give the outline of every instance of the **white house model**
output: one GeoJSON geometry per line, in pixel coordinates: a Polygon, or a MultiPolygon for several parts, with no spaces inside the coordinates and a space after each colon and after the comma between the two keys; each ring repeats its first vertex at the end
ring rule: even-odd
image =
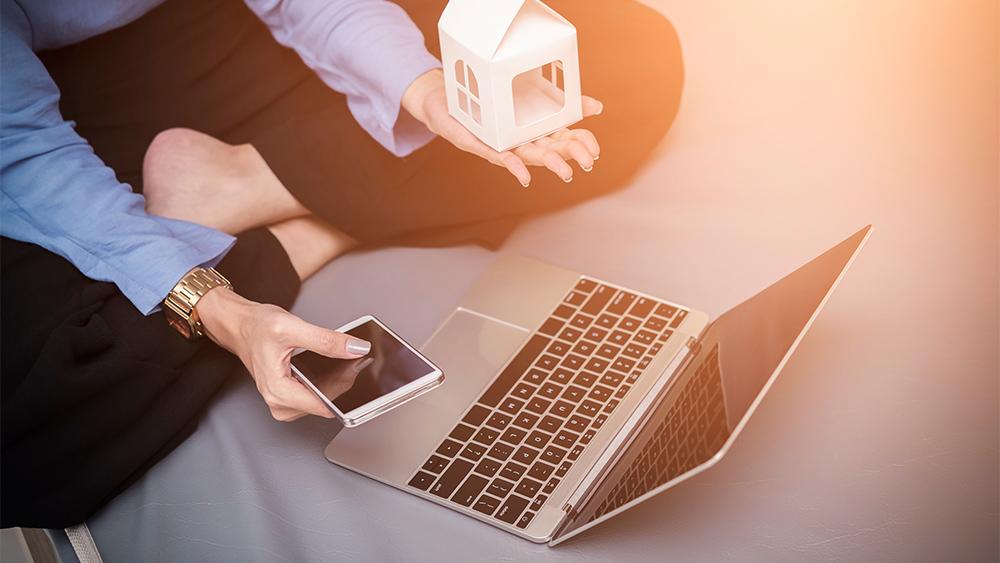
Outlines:
{"type": "Polygon", "coordinates": [[[576,30],[574,26],[539,0],[450,0],[438,23],[449,113],[486,144],[498,151],[504,151],[539,138],[582,119],[581,95],[576,30]]]}

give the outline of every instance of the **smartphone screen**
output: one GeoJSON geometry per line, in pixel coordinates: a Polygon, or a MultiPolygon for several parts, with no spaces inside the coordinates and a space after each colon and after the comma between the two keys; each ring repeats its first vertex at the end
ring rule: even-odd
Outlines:
{"type": "Polygon", "coordinates": [[[436,370],[436,368],[411,351],[404,343],[376,322],[370,320],[344,332],[370,342],[372,346],[370,353],[364,357],[350,360],[331,358],[309,351],[305,351],[293,356],[291,362],[326,398],[345,414],[396,390],[436,370]]]}

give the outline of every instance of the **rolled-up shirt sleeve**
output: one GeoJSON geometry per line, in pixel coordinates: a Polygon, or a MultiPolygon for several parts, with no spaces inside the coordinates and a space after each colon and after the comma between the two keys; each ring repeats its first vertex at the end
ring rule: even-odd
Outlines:
{"type": "Polygon", "coordinates": [[[143,314],[154,312],[171,288],[188,270],[199,265],[215,265],[236,241],[226,233],[191,223],[152,216],[145,212],[144,198],[116,179],[114,172],[95,154],[89,144],[74,131],[73,124],[63,119],[58,108],[59,90],[32,49],[30,25],[23,13],[5,2],[0,35],[2,50],[2,78],[0,82],[0,186],[2,193],[0,231],[4,237],[36,244],[65,258],[89,278],[114,283],[143,314]]]}
{"type": "Polygon", "coordinates": [[[382,0],[244,0],[270,29],[277,41],[295,50],[306,64],[331,88],[346,95],[349,108],[358,123],[378,142],[397,156],[405,156],[428,142],[434,135],[400,109],[401,98],[412,81],[429,70],[440,67],[440,62],[426,50],[423,35],[406,13],[396,4],[382,0]]]}

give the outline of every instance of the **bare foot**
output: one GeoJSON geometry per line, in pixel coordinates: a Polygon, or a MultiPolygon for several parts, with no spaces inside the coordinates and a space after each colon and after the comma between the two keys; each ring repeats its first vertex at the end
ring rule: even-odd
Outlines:
{"type": "Polygon", "coordinates": [[[170,218],[180,219],[208,226],[232,234],[302,216],[309,213],[284,187],[252,145],[230,145],[195,130],[176,128],[158,134],[146,151],[143,166],[143,189],[149,213],[170,218]]]}
{"type": "Polygon", "coordinates": [[[310,215],[281,222],[268,227],[284,248],[293,266],[302,281],[308,278],[333,259],[357,246],[357,242],[346,234],[315,217],[310,215]]]}

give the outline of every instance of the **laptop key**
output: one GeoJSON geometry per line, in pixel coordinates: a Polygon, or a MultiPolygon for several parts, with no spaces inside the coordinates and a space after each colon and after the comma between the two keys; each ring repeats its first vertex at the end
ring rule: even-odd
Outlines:
{"type": "Polygon", "coordinates": [[[561,425],[562,421],[559,419],[550,415],[546,415],[541,421],[538,426],[539,429],[546,432],[553,433],[557,431],[561,425]]]}
{"type": "Polygon", "coordinates": [[[575,461],[582,453],[585,448],[581,445],[577,445],[570,451],[567,457],[568,461],[575,461]]]}
{"type": "Polygon", "coordinates": [[[439,474],[447,467],[449,460],[445,458],[435,455],[431,455],[431,456],[422,467],[423,470],[434,474],[439,474]]]}
{"type": "Polygon", "coordinates": [[[595,325],[606,329],[611,329],[618,323],[619,317],[605,313],[598,316],[595,322],[595,325]]]}
{"type": "Polygon", "coordinates": [[[452,494],[466,476],[471,470],[473,466],[471,462],[461,459],[455,459],[449,467],[431,488],[430,492],[440,497],[447,498],[452,494]]]}
{"type": "Polygon", "coordinates": [[[564,462],[556,469],[555,474],[556,477],[563,477],[568,472],[572,465],[571,462],[564,462]]]}
{"type": "Polygon", "coordinates": [[[473,426],[478,426],[490,415],[490,411],[491,410],[479,405],[474,405],[462,420],[465,422],[473,426]]]}
{"type": "Polygon", "coordinates": [[[552,443],[563,448],[570,448],[575,444],[579,437],[579,435],[564,429],[557,434],[552,443]]]}
{"type": "Polygon", "coordinates": [[[556,367],[559,363],[559,358],[551,355],[546,355],[541,356],[535,364],[540,368],[546,370],[551,370],[556,367]]]}
{"type": "Polygon", "coordinates": [[[647,317],[652,310],[655,304],[653,300],[641,297],[636,300],[629,314],[640,318],[641,319],[647,317]]]}
{"type": "Polygon", "coordinates": [[[499,442],[497,442],[490,450],[487,454],[488,456],[499,460],[504,461],[513,453],[514,449],[513,447],[499,442]]]}
{"type": "Polygon", "coordinates": [[[591,293],[598,285],[596,281],[585,278],[581,278],[576,284],[575,289],[584,293],[591,293]]]}
{"type": "Polygon", "coordinates": [[[565,417],[569,415],[573,410],[573,404],[562,400],[555,403],[552,407],[551,411],[555,416],[565,417]]]}
{"type": "Polygon", "coordinates": [[[540,449],[546,445],[550,439],[550,435],[537,431],[533,431],[527,438],[526,444],[534,447],[540,449]]]}
{"type": "Polygon", "coordinates": [[[537,395],[544,397],[548,399],[555,399],[558,395],[562,387],[551,382],[546,382],[548,383],[543,384],[539,390],[537,395]]]}
{"type": "Polygon", "coordinates": [[[623,355],[634,359],[638,359],[645,353],[646,349],[645,347],[635,343],[629,343],[622,352],[623,355]]]}
{"type": "Polygon", "coordinates": [[[549,336],[556,336],[565,323],[559,319],[550,317],[544,321],[544,323],[539,327],[538,332],[549,336]]]}
{"type": "Polygon", "coordinates": [[[598,376],[595,374],[587,372],[581,372],[574,380],[573,382],[578,385],[585,388],[589,387],[597,380],[598,376]]]}
{"type": "Polygon", "coordinates": [[[500,401],[515,384],[548,344],[550,339],[544,336],[535,334],[528,341],[481,396],[479,402],[490,407],[495,407],[500,401]]]}
{"type": "Polygon", "coordinates": [[[522,428],[526,430],[531,429],[538,420],[540,418],[532,413],[523,412],[516,417],[513,423],[516,426],[522,428]]]}
{"type": "Polygon", "coordinates": [[[500,476],[514,482],[518,481],[528,469],[527,467],[516,462],[510,461],[501,469],[500,476]]]}
{"type": "Polygon", "coordinates": [[[500,478],[496,478],[491,483],[487,492],[489,494],[501,498],[507,496],[514,486],[513,482],[500,478]]]}
{"type": "Polygon", "coordinates": [[[586,445],[592,440],[596,433],[596,430],[592,429],[589,429],[584,431],[580,438],[580,443],[586,445]]]}
{"type": "Polygon", "coordinates": [[[597,343],[601,342],[607,335],[609,331],[599,328],[592,327],[588,329],[584,336],[587,339],[597,343]]]}
{"type": "Polygon", "coordinates": [[[549,477],[554,471],[556,467],[541,461],[536,461],[535,463],[528,472],[528,476],[539,481],[543,481],[549,477]]]}
{"type": "Polygon", "coordinates": [[[585,329],[590,326],[594,319],[593,317],[580,313],[578,313],[570,320],[569,324],[579,329],[585,329]]]}
{"type": "Polygon", "coordinates": [[[586,429],[589,424],[589,420],[577,414],[573,414],[567,421],[566,424],[566,428],[572,431],[577,432],[581,432],[586,429]]]}
{"type": "Polygon", "coordinates": [[[462,444],[453,440],[445,439],[437,449],[436,452],[441,455],[447,457],[452,457],[461,450],[462,444]]]}
{"type": "Polygon", "coordinates": [[[625,345],[628,341],[630,337],[629,333],[619,330],[614,330],[608,338],[608,341],[614,344],[619,345],[625,345]]]}
{"type": "Polygon", "coordinates": [[[625,376],[621,374],[612,371],[608,371],[600,380],[600,383],[611,387],[615,387],[621,383],[625,376]]]}
{"type": "Polygon", "coordinates": [[[678,312],[672,321],[670,325],[671,328],[677,328],[683,321],[686,317],[687,311],[683,310],[679,310],[678,312]]]}
{"type": "Polygon", "coordinates": [[[452,500],[466,507],[471,506],[488,483],[489,480],[474,474],[469,476],[465,482],[452,497],[452,500]]]}
{"type": "Polygon", "coordinates": [[[475,428],[464,424],[459,423],[448,436],[460,442],[468,441],[473,435],[475,431],[475,428]]]}
{"type": "Polygon", "coordinates": [[[514,415],[520,412],[525,403],[520,400],[511,398],[507,398],[500,404],[499,409],[510,414],[514,415]]]}
{"type": "Polygon", "coordinates": [[[623,315],[628,309],[636,298],[635,295],[625,291],[618,293],[607,308],[607,312],[616,315],[623,315]]]}
{"type": "Polygon", "coordinates": [[[482,495],[472,508],[475,510],[488,515],[492,515],[500,505],[501,501],[499,499],[486,495],[482,495]]]}
{"type": "Polygon", "coordinates": [[[501,463],[488,457],[480,460],[473,472],[484,475],[488,477],[493,477],[501,467],[501,463]]]}
{"type": "Polygon", "coordinates": [[[635,340],[649,346],[651,344],[655,341],[656,334],[652,332],[645,330],[639,330],[636,334],[634,338],[635,340]]]}
{"type": "Polygon", "coordinates": [[[582,399],[586,393],[586,390],[580,387],[573,385],[568,385],[562,394],[562,398],[569,401],[575,403],[582,399]]]}
{"type": "Polygon", "coordinates": [[[643,326],[648,329],[652,331],[658,332],[667,326],[667,321],[658,317],[653,316],[646,321],[643,326]]]}
{"type": "Polygon", "coordinates": [[[564,384],[570,381],[573,376],[573,372],[562,368],[554,370],[549,380],[560,384],[564,384]]]}
{"type": "Polygon", "coordinates": [[[530,503],[529,509],[533,511],[538,511],[544,504],[548,498],[546,495],[539,495],[530,503]]]}
{"type": "Polygon", "coordinates": [[[511,392],[511,396],[523,400],[528,400],[533,394],[536,389],[536,387],[529,385],[525,383],[518,383],[511,392]]]}
{"type": "Polygon", "coordinates": [[[576,354],[570,353],[562,360],[561,364],[571,370],[578,370],[583,364],[586,358],[582,356],[576,354]]]}
{"type": "Polygon", "coordinates": [[[499,434],[496,430],[489,428],[483,427],[485,428],[480,429],[473,438],[474,441],[487,445],[491,445],[495,441],[499,434]]]}
{"type": "Polygon", "coordinates": [[[609,362],[603,359],[594,357],[590,359],[585,368],[589,371],[600,373],[604,372],[609,366],[609,362]]]}
{"type": "Polygon", "coordinates": [[[630,333],[634,333],[638,329],[640,325],[640,321],[636,319],[629,317],[625,317],[620,321],[619,326],[622,330],[630,333]]]}
{"type": "Polygon", "coordinates": [[[515,489],[515,493],[526,497],[531,498],[542,488],[542,483],[526,477],[520,481],[515,489]]]}
{"type": "Polygon", "coordinates": [[[572,307],[564,304],[560,304],[555,310],[551,316],[557,317],[563,319],[569,319],[576,310],[572,307]]]}
{"type": "Polygon", "coordinates": [[[409,481],[409,485],[418,489],[426,491],[431,485],[434,482],[435,476],[431,474],[422,471],[418,471],[416,475],[409,481]]]}
{"type": "Polygon", "coordinates": [[[512,495],[506,499],[497,512],[495,517],[509,524],[513,524],[528,505],[528,500],[517,496],[512,495]]]}
{"type": "Polygon", "coordinates": [[[567,453],[566,450],[551,445],[542,453],[541,460],[555,465],[562,461],[567,453]]]}
{"type": "Polygon", "coordinates": [[[501,435],[501,440],[507,443],[515,446],[519,445],[526,435],[527,431],[514,427],[510,427],[501,435]]]}
{"type": "Polygon", "coordinates": [[[669,319],[671,317],[675,314],[677,310],[676,308],[666,304],[660,304],[656,309],[655,314],[669,319]]]}
{"type": "Polygon", "coordinates": [[[551,494],[553,492],[560,482],[560,479],[556,478],[552,478],[547,482],[543,488],[542,492],[547,495],[551,494]]]}
{"type": "Polygon", "coordinates": [[[570,344],[557,340],[553,340],[547,349],[545,353],[560,357],[564,356],[570,349],[570,344]]]}
{"type": "Polygon", "coordinates": [[[582,336],[583,332],[579,330],[569,327],[565,327],[558,337],[558,338],[567,342],[573,343],[582,336]]]}
{"type": "Polygon", "coordinates": [[[597,415],[600,410],[601,405],[591,400],[583,400],[577,408],[578,412],[590,417],[597,415]]]}
{"type": "Polygon", "coordinates": [[[584,356],[588,356],[593,353],[596,347],[594,343],[584,340],[580,340],[573,349],[574,353],[584,356]]]}
{"type": "Polygon", "coordinates": [[[487,452],[487,447],[475,442],[469,442],[462,451],[460,456],[469,459],[472,461],[477,461],[487,452]]]}
{"type": "Polygon", "coordinates": [[[523,446],[521,446],[515,453],[512,458],[513,460],[526,465],[531,465],[539,453],[537,450],[523,446]]]}
{"type": "Polygon", "coordinates": [[[580,310],[591,315],[598,314],[612,298],[617,291],[602,284],[593,291],[590,297],[580,310]]]}
{"type": "Polygon", "coordinates": [[[525,408],[529,411],[533,412],[537,414],[543,414],[548,408],[552,402],[548,400],[544,399],[540,397],[533,397],[527,404],[525,408]]]}
{"type": "Polygon", "coordinates": [[[494,428],[498,430],[502,430],[512,421],[512,417],[506,415],[498,412],[496,412],[487,420],[486,425],[490,427],[494,428]]]}
{"type": "Polygon", "coordinates": [[[613,389],[600,385],[596,385],[591,391],[588,396],[590,398],[601,402],[605,401],[611,397],[613,393],[613,389]]]}
{"type": "Polygon", "coordinates": [[[564,298],[564,302],[565,302],[571,305],[578,306],[582,305],[586,299],[586,294],[574,291],[572,291],[564,298]]]}

